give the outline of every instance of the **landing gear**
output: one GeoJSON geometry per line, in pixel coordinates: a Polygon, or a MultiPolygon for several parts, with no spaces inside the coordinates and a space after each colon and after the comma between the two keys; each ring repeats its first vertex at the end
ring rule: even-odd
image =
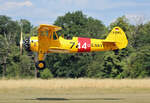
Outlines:
{"type": "Polygon", "coordinates": [[[43,70],[46,66],[45,62],[43,61],[38,61],[38,63],[37,61],[35,65],[38,70],[43,70]]]}

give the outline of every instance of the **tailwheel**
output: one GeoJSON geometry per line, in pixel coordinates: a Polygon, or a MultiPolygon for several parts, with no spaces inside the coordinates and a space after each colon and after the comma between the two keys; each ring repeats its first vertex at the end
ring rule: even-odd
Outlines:
{"type": "Polygon", "coordinates": [[[35,65],[38,70],[43,70],[46,66],[44,61],[38,61],[38,63],[37,61],[35,65]]]}

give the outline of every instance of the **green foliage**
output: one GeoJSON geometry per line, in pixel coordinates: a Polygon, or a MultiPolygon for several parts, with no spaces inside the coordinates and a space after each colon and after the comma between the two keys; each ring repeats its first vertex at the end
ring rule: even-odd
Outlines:
{"type": "MultiPolygon", "coordinates": [[[[102,78],[141,78],[150,77],[150,31],[150,22],[144,23],[146,24],[134,25],[130,24],[125,16],[119,17],[107,27],[99,20],[95,19],[91,17],[88,17],[81,12],[83,11],[78,11],[74,12],[68,12],[63,16],[59,16],[54,23],[54,24],[62,27],[63,29],[58,34],[64,34],[65,38],[67,36],[71,37],[75,36],[95,38],[105,38],[113,27],[118,26],[122,28],[125,32],[127,36],[129,42],[128,47],[122,50],[102,52],[85,53],[63,54],[48,54],[46,60],[47,68],[40,73],[39,77],[46,79],[54,77],[66,77],[77,78],[81,77],[102,78]]],[[[9,17],[0,15],[0,77],[4,76],[8,78],[25,78],[30,77],[32,78],[36,76],[36,70],[34,64],[33,56],[29,56],[29,53],[23,50],[23,55],[20,55],[19,46],[20,35],[21,27],[23,28],[23,36],[31,36],[31,34],[37,35],[36,28],[31,25],[30,21],[23,19],[19,21],[14,21],[9,17]]]]}
{"type": "Polygon", "coordinates": [[[88,17],[85,15],[80,11],[75,11],[77,12],[73,12],[71,13],[69,12],[67,13],[63,16],[58,17],[56,20],[54,24],[62,27],[64,29],[60,32],[65,35],[63,36],[69,36],[71,37],[75,36],[88,37],[99,38],[103,36],[101,35],[105,33],[105,30],[106,28],[103,23],[99,20],[95,19],[91,17],[88,17]]]}
{"type": "Polygon", "coordinates": [[[41,73],[41,77],[42,79],[46,79],[53,78],[53,74],[51,72],[48,68],[45,68],[41,73]]]}
{"type": "Polygon", "coordinates": [[[103,62],[104,56],[103,58],[104,52],[98,52],[100,53],[96,53],[93,59],[92,58],[92,62],[91,60],[90,63],[88,65],[86,72],[88,74],[85,74],[89,77],[96,78],[106,78],[107,77],[106,74],[104,67],[102,64],[103,64],[103,62]]]}
{"type": "MultiPolygon", "coordinates": [[[[1,69],[2,67],[2,72],[3,76],[9,77],[20,77],[33,76],[33,71],[34,70],[30,69],[34,67],[31,64],[31,58],[25,54],[21,56],[20,53],[18,43],[19,43],[20,29],[20,24],[18,22],[11,20],[12,19],[6,16],[0,16],[0,22],[1,20],[0,29],[0,35],[0,64],[2,64],[1,69]]],[[[27,20],[23,20],[26,22],[27,22],[27,20]]],[[[24,24],[26,24],[25,22],[24,24]]]]}
{"type": "Polygon", "coordinates": [[[145,46],[141,48],[135,53],[136,52],[132,53],[131,54],[125,61],[125,63],[123,67],[124,71],[123,72],[123,76],[125,77],[136,78],[140,77],[138,78],[148,77],[150,74],[150,61],[149,63],[150,59],[150,54],[149,50],[150,52],[150,48],[149,46],[145,46]]]}
{"type": "Polygon", "coordinates": [[[21,18],[20,23],[21,27],[22,25],[23,33],[28,34],[30,33],[32,28],[31,24],[28,20],[22,19],[21,18]]]}

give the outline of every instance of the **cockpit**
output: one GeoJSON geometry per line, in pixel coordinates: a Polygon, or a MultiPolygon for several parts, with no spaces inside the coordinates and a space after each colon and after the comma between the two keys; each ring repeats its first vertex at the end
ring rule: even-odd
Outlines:
{"type": "Polygon", "coordinates": [[[51,39],[49,40],[58,40],[58,38],[57,31],[61,30],[61,27],[56,26],[52,25],[49,25],[43,24],[39,26],[38,30],[38,34],[41,36],[47,36],[47,37],[51,39]]]}

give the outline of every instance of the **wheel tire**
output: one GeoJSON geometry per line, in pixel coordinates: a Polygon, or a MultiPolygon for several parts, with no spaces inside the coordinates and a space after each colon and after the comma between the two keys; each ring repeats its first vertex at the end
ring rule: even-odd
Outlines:
{"type": "Polygon", "coordinates": [[[45,69],[46,65],[44,61],[38,61],[38,63],[37,61],[35,65],[38,70],[42,70],[45,69]]]}

